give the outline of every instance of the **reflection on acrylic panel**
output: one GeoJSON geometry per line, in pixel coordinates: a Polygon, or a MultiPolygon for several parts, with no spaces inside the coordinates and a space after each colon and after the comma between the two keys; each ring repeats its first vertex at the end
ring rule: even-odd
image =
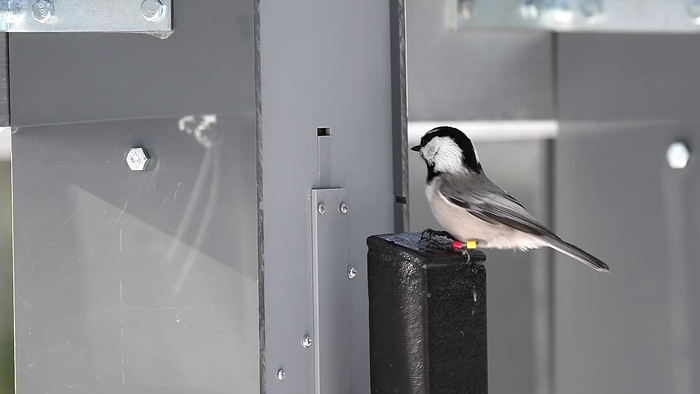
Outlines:
{"type": "Polygon", "coordinates": [[[9,394],[14,392],[14,350],[12,296],[12,245],[11,236],[12,232],[11,211],[11,181],[10,156],[10,128],[0,128],[0,394],[9,394]]]}

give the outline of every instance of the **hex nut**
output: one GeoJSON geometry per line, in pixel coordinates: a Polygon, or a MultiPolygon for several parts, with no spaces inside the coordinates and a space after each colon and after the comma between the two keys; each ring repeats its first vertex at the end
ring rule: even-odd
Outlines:
{"type": "Polygon", "coordinates": [[[142,15],[144,19],[150,22],[154,21],[162,17],[165,13],[165,6],[161,0],[144,0],[141,5],[141,9],[142,15]]]}
{"type": "Polygon", "coordinates": [[[150,161],[150,158],[147,152],[142,148],[131,148],[126,156],[126,160],[127,164],[132,171],[145,171],[147,168],[150,161]]]}

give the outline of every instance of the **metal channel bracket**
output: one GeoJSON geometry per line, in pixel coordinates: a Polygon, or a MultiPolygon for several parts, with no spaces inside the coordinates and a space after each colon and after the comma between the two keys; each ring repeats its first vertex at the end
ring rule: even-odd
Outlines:
{"type": "Polygon", "coordinates": [[[0,31],[12,33],[23,32],[93,32],[116,33],[139,33],[148,34],[163,39],[169,37],[172,33],[172,0],[6,0],[0,0],[0,31]]]}
{"type": "Polygon", "coordinates": [[[512,29],[545,30],[559,32],[571,32],[575,31],[588,32],[633,33],[689,33],[700,32],[700,0],[449,0],[448,5],[450,27],[457,30],[486,29],[512,29]]]}
{"type": "Polygon", "coordinates": [[[314,377],[315,393],[349,394],[349,344],[348,277],[347,210],[340,207],[346,202],[346,190],[342,188],[336,189],[312,189],[312,262],[314,315],[314,377]]]}

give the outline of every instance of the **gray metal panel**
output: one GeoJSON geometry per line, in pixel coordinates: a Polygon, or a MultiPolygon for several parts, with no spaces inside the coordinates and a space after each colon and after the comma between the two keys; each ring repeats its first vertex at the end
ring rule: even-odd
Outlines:
{"type": "Polygon", "coordinates": [[[557,144],[556,177],[556,223],[559,235],[575,243],[609,263],[612,274],[602,275],[568,258],[559,256],[556,260],[556,393],[695,393],[698,389],[696,374],[700,353],[696,332],[700,330],[699,307],[700,288],[695,284],[700,273],[697,268],[699,218],[697,202],[700,198],[699,162],[694,156],[685,170],[672,170],[665,159],[667,146],[677,138],[686,139],[691,147],[700,146],[698,124],[681,123],[628,122],[624,123],[589,124],[564,123],[557,144]]]}
{"type": "Polygon", "coordinates": [[[700,43],[700,35],[626,35],[604,34],[561,34],[558,38],[558,62],[559,118],[563,120],[600,121],[633,120],[681,120],[700,119],[697,102],[700,97],[700,80],[697,76],[700,69],[700,53],[694,50],[700,43]]]}
{"type": "Polygon", "coordinates": [[[312,326],[312,312],[309,288],[298,285],[310,280],[311,249],[310,196],[317,180],[317,127],[331,127],[332,153],[332,187],[345,187],[350,207],[348,222],[348,261],[358,269],[357,277],[349,283],[350,393],[357,394],[369,393],[368,304],[366,274],[366,239],[369,235],[392,232],[394,227],[394,206],[392,156],[392,99],[389,15],[389,3],[373,0],[343,1],[339,0],[260,1],[261,76],[265,234],[265,296],[267,393],[313,393],[311,360],[299,340],[312,326]],[[277,381],[274,374],[282,365],[287,373],[284,381],[277,381]]]}
{"type": "Polygon", "coordinates": [[[13,136],[14,186],[17,379],[18,393],[61,392],[73,388],[81,392],[205,392],[216,393],[258,391],[258,328],[255,171],[255,119],[245,118],[219,119],[218,130],[226,138],[208,154],[194,138],[178,130],[177,119],[113,122],[23,129],[13,136]],[[123,159],[129,147],[137,144],[148,148],[158,162],[152,172],[132,173],[123,159]],[[184,215],[190,202],[195,204],[191,222],[184,215]],[[182,227],[186,231],[180,241],[176,235],[182,227]],[[201,192],[199,201],[193,201],[195,193],[201,192]]]}
{"type": "Polygon", "coordinates": [[[13,137],[15,242],[17,394],[52,392],[105,393],[125,392],[134,393],[249,393],[260,392],[257,227],[255,82],[252,4],[224,1],[179,2],[175,10],[176,33],[168,40],[126,35],[19,35],[11,37],[12,102],[18,124],[73,121],[117,117],[128,118],[173,113],[174,117],[21,128],[13,137]],[[218,114],[216,129],[224,138],[209,151],[177,125],[180,115],[218,114]],[[154,169],[143,173],[130,172],[123,158],[129,148],[135,144],[147,148],[154,158],[154,169]],[[195,204],[191,222],[183,221],[189,203],[195,204]]]}
{"type": "MultiPolygon", "coordinates": [[[[549,393],[549,383],[551,379],[551,319],[550,315],[551,301],[551,253],[546,250],[523,253],[515,253],[508,251],[486,250],[488,270],[488,308],[491,312],[488,317],[489,391],[496,393],[549,393]]],[[[550,180],[548,167],[550,158],[548,141],[514,141],[474,143],[487,175],[495,182],[514,196],[544,223],[549,223],[550,180]]],[[[409,156],[411,227],[413,231],[421,231],[428,227],[436,229],[441,228],[431,214],[424,191],[426,171],[425,165],[418,155],[412,152],[409,156]]]]}
{"type": "Polygon", "coordinates": [[[348,274],[347,213],[341,212],[340,207],[343,202],[347,203],[346,198],[346,189],[317,189],[312,191],[312,229],[314,300],[314,318],[315,388],[317,393],[328,393],[349,394],[349,376],[348,287],[348,274]],[[323,213],[319,212],[319,208],[314,209],[323,203],[323,213]]]}
{"type": "Polygon", "coordinates": [[[147,35],[86,33],[76,34],[14,34],[10,40],[10,56],[12,64],[21,64],[21,67],[11,66],[11,78],[14,84],[11,93],[13,126],[54,124],[113,119],[171,116],[208,113],[225,114],[239,114],[243,108],[253,111],[249,96],[231,92],[248,92],[254,77],[253,57],[254,53],[253,8],[251,1],[214,1],[180,0],[173,9],[175,32],[165,41],[147,35]],[[226,65],[229,74],[221,74],[222,65],[226,65]],[[231,77],[245,74],[248,78],[231,77]]]}
{"type": "Polygon", "coordinates": [[[408,115],[410,120],[457,120],[492,119],[496,120],[517,119],[550,119],[554,117],[554,96],[552,50],[552,34],[544,32],[456,32],[448,29],[445,8],[451,1],[417,0],[406,0],[407,24],[408,115]]]}

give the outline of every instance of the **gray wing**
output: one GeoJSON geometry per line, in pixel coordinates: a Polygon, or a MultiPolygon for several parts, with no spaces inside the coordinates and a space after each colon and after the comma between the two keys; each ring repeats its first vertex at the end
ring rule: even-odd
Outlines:
{"type": "Polygon", "coordinates": [[[443,174],[438,187],[442,195],[452,203],[467,210],[476,217],[489,223],[501,225],[516,229],[530,234],[558,238],[555,234],[541,224],[515,199],[488,179],[485,175],[443,174]]]}

